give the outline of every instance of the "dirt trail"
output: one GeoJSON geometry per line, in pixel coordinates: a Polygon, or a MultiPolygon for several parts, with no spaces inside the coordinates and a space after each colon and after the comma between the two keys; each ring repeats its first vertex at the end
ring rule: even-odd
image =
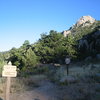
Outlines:
{"type": "MultiPolygon", "coordinates": [[[[82,99],[87,100],[100,100],[100,84],[98,83],[81,83],[71,84],[67,86],[62,86],[62,87],[50,82],[50,81],[47,80],[45,81],[40,82],[40,86],[29,90],[23,92],[13,93],[10,95],[10,100],[84,100],[82,99]]],[[[0,96],[2,99],[0,99],[0,100],[4,100],[4,96],[0,94],[0,96]]]]}
{"type": "Polygon", "coordinates": [[[35,91],[26,91],[26,92],[18,94],[14,94],[12,95],[10,100],[49,100],[47,96],[45,95],[43,95],[35,91]]]}
{"type": "MultiPolygon", "coordinates": [[[[20,93],[16,93],[10,94],[10,100],[58,100],[60,99],[57,99],[61,97],[58,97],[57,93],[58,91],[58,87],[49,81],[43,81],[41,82],[39,87],[32,90],[26,91],[20,93]]],[[[1,97],[3,97],[2,95],[1,97]]],[[[4,100],[4,98],[2,99],[4,100]]]]}

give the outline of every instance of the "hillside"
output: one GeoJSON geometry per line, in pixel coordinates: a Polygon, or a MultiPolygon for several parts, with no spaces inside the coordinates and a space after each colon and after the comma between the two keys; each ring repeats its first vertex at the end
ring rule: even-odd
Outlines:
{"type": "Polygon", "coordinates": [[[79,61],[87,59],[92,60],[100,60],[100,21],[95,20],[95,19],[90,16],[82,16],[77,22],[76,20],[76,24],[69,28],[69,30],[66,30],[62,32],[58,32],[53,30],[50,31],[48,35],[46,34],[41,34],[41,38],[35,43],[31,44],[30,43],[27,39],[20,48],[12,48],[10,51],[6,52],[0,53],[1,57],[0,62],[1,60],[1,65],[4,64],[5,61],[12,61],[13,64],[19,67],[20,70],[24,70],[28,68],[31,70],[31,67],[41,63],[54,63],[65,64],[65,59],[67,55],[71,57],[72,61],[79,61]]]}
{"type": "MultiPolygon", "coordinates": [[[[82,16],[77,22],[76,20],[76,24],[72,26],[71,26],[69,30],[65,30],[63,33],[65,37],[69,34],[69,33],[74,34],[83,29],[84,31],[84,28],[89,27],[89,28],[90,31],[90,29],[94,30],[92,29],[96,27],[96,24],[95,26],[92,24],[97,23],[98,23],[95,19],[90,16],[82,16]],[[91,26],[93,25],[95,27],[90,27],[91,26]]],[[[81,34],[81,33],[80,32],[80,34],[81,34]]]]}
{"type": "Polygon", "coordinates": [[[72,34],[73,36],[78,42],[77,48],[81,58],[84,58],[89,57],[91,59],[95,57],[96,58],[100,59],[100,21],[95,20],[95,19],[90,16],[84,16],[82,17],[77,21],[75,25],[73,25],[70,29],[63,32],[63,34],[66,38],[69,34],[72,34]]]}

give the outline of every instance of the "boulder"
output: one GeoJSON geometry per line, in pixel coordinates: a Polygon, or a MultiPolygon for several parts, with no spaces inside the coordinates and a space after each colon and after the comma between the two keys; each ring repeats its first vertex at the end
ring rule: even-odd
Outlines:
{"type": "Polygon", "coordinates": [[[76,83],[77,81],[77,79],[75,77],[71,76],[67,76],[63,77],[60,81],[62,83],[76,83]]]}

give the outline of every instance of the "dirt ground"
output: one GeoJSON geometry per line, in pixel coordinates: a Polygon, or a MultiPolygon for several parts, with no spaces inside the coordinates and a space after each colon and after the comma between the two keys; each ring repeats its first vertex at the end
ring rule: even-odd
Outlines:
{"type": "MultiPolygon", "coordinates": [[[[43,81],[39,84],[41,84],[40,86],[33,89],[32,89],[25,91],[21,92],[13,93],[10,94],[10,100],[100,100],[100,90],[98,90],[98,88],[100,89],[100,84],[96,83],[94,84],[90,83],[92,84],[83,83],[73,84],[66,86],[60,86],[49,81],[50,80],[47,80],[43,81]],[[96,91],[98,92],[95,92],[96,91]]],[[[0,94],[1,99],[0,100],[4,100],[4,95],[2,94],[0,94]]]]}
{"type": "MultiPolygon", "coordinates": [[[[85,71],[81,69],[83,68],[77,68],[79,67],[75,68],[75,67],[71,69],[70,68],[70,73],[74,74],[74,76],[77,75],[78,79],[79,80],[75,83],[63,85],[56,83],[51,82],[48,78],[44,77],[44,75],[37,75],[29,77],[28,78],[27,80],[25,78],[26,83],[27,81],[29,82],[34,82],[30,84],[30,85],[28,86],[32,88],[26,89],[23,91],[19,91],[11,93],[10,94],[10,100],[100,100],[100,81],[95,81],[92,77],[88,78],[87,76],[84,76],[85,75],[89,73],[89,71],[87,67],[86,72],[83,72],[85,71]],[[38,86],[33,86],[31,85],[35,82],[38,83],[38,86]],[[81,78],[79,76],[80,74],[81,78]],[[82,77],[83,75],[84,77],[82,77]],[[82,81],[81,79],[82,78],[82,81]]],[[[4,92],[3,94],[1,90],[0,95],[0,100],[5,100],[4,97],[5,97],[4,92]]],[[[22,85],[16,84],[20,86],[17,86],[17,87],[21,89],[22,88],[24,88],[23,83],[19,83],[22,85]]],[[[95,71],[95,69],[92,70],[95,71]]],[[[0,87],[1,89],[1,85],[0,87]]],[[[15,88],[17,89],[16,87],[15,88]]]]}
{"type": "MultiPolygon", "coordinates": [[[[58,87],[49,81],[47,80],[46,80],[41,82],[39,87],[35,88],[32,90],[32,89],[18,93],[19,92],[15,93],[11,93],[10,96],[10,100],[58,100],[57,97],[58,94],[55,93],[59,90],[57,90],[58,87]]],[[[0,94],[1,99],[3,100],[4,100],[4,94],[0,94]]]]}

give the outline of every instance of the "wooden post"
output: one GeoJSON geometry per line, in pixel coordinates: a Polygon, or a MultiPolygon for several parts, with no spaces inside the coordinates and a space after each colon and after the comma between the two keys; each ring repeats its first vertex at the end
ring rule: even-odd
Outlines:
{"type": "Polygon", "coordinates": [[[11,81],[11,77],[7,77],[6,88],[6,100],[10,100],[10,87],[11,81]]]}
{"type": "Polygon", "coordinates": [[[5,64],[3,68],[2,75],[3,77],[7,77],[6,83],[6,87],[5,100],[10,100],[10,89],[11,81],[11,77],[16,77],[17,75],[17,70],[16,72],[17,67],[12,65],[12,63],[10,61],[6,66],[5,64]]]}
{"type": "Polygon", "coordinates": [[[67,68],[66,66],[67,70],[67,75],[69,75],[69,64],[66,64],[67,68]]]}

